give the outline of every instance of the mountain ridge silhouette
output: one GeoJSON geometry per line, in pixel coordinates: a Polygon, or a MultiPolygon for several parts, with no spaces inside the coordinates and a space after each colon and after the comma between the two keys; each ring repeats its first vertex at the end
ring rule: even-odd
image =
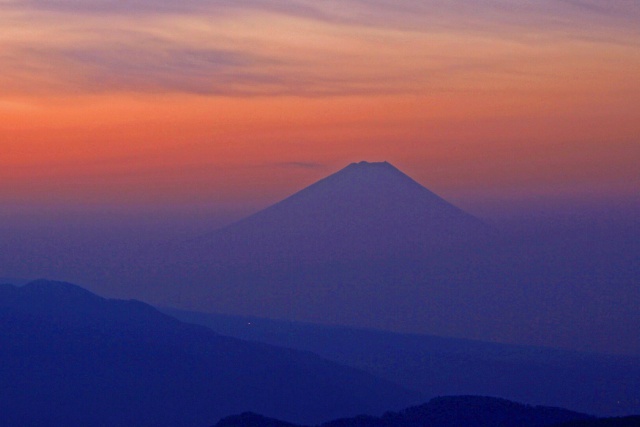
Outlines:
{"type": "Polygon", "coordinates": [[[332,417],[367,412],[382,412],[390,406],[397,408],[420,399],[420,395],[364,372],[323,359],[314,354],[222,336],[207,328],[181,322],[140,301],[105,299],[69,283],[40,280],[20,287],[0,284],[0,384],[5,385],[0,402],[0,426],[28,425],[35,427],[58,425],[77,427],[91,425],[118,426],[200,426],[220,417],[247,410],[258,411],[296,422],[320,422],[332,417]]]}

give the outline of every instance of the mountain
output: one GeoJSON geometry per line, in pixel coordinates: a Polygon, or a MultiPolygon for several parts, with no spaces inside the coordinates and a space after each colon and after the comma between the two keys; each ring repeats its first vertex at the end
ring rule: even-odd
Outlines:
{"type": "MultiPolygon", "coordinates": [[[[587,415],[553,407],[535,406],[524,405],[506,400],[488,397],[468,396],[458,396],[436,398],[423,405],[408,408],[399,412],[387,412],[381,417],[361,416],[336,420],[324,423],[320,427],[457,427],[461,426],[470,427],[542,427],[570,421],[588,420],[593,418],[587,415]]],[[[280,423],[276,420],[265,418],[255,414],[247,413],[236,416],[231,416],[220,421],[215,427],[296,427],[285,423],[280,423]]]]}
{"type": "Polygon", "coordinates": [[[374,163],[360,162],[354,163],[283,200],[251,216],[204,237],[198,243],[200,249],[206,252],[211,261],[218,262],[223,258],[225,262],[278,263],[296,261],[312,262],[380,258],[401,258],[423,256],[455,243],[467,242],[476,235],[489,232],[490,228],[479,220],[447,202],[418,183],[387,162],[374,163]]]}
{"type": "Polygon", "coordinates": [[[311,352],[338,363],[358,368],[408,388],[422,392],[426,396],[463,395],[487,395],[540,405],[553,405],[602,416],[640,414],[640,357],[607,355],[528,346],[522,346],[413,334],[402,334],[366,329],[361,329],[257,318],[162,309],[166,312],[186,322],[207,326],[222,334],[248,340],[311,352]]]}
{"type": "Polygon", "coordinates": [[[358,370],[327,361],[312,354],[221,336],[204,327],[183,323],[139,301],[107,300],[69,283],[35,281],[20,287],[0,284],[0,382],[3,386],[0,402],[0,425],[9,426],[124,426],[201,426],[227,415],[247,411],[255,411],[294,422],[315,423],[336,417],[361,413],[380,413],[388,407],[398,408],[419,400],[417,394],[358,370]]]}
{"type": "Polygon", "coordinates": [[[637,257],[640,247],[635,235],[627,233],[609,240],[590,230],[578,229],[570,233],[547,230],[513,236],[498,231],[443,200],[388,163],[359,163],[350,165],[270,207],[236,223],[169,248],[155,258],[144,261],[137,257],[138,273],[124,282],[135,283],[136,296],[158,306],[172,306],[193,310],[322,323],[511,343],[580,349],[585,351],[640,353],[640,335],[618,326],[640,324],[637,257]]]}
{"type": "MultiPolygon", "coordinates": [[[[492,244],[495,235],[492,228],[437,196],[387,162],[375,163],[354,163],[264,210],[228,226],[166,250],[160,257],[142,264],[152,266],[141,272],[136,284],[145,283],[148,290],[163,288],[162,295],[147,299],[156,305],[175,305],[206,311],[218,311],[271,317],[363,325],[393,329],[400,327],[429,328],[434,318],[443,320],[452,314],[448,303],[439,305],[438,300],[448,299],[451,292],[460,293],[449,286],[478,275],[490,262],[482,258],[483,249],[492,244]],[[437,303],[427,309],[415,302],[430,300],[437,303]]],[[[451,330],[458,330],[462,317],[448,323],[451,330]]],[[[469,300],[482,302],[487,296],[477,297],[472,293],[469,300]]]]}

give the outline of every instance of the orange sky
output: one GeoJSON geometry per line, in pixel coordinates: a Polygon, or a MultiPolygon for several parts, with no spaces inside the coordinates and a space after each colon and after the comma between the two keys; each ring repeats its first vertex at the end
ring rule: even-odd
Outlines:
{"type": "Polygon", "coordinates": [[[195,0],[180,3],[140,1],[129,7],[111,0],[70,1],[6,0],[0,4],[0,204],[112,205],[205,204],[260,206],[278,199],[356,160],[388,160],[443,196],[462,201],[485,197],[509,199],[548,197],[590,198],[633,197],[640,186],[640,28],[640,7],[634,2],[616,1],[603,8],[600,2],[502,1],[480,5],[469,0],[376,2],[372,5],[354,0],[320,5],[304,0],[282,2],[254,0],[240,7],[231,2],[213,3],[195,0]]]}

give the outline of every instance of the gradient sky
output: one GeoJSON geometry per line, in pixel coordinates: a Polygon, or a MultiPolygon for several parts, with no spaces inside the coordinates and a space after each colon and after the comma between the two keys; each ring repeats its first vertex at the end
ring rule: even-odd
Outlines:
{"type": "Polygon", "coordinates": [[[9,206],[171,206],[260,207],[277,200],[356,160],[388,160],[437,193],[464,206],[484,201],[569,200],[580,201],[637,200],[640,177],[640,3],[635,0],[332,0],[216,0],[133,0],[0,0],[0,203],[9,206]]]}

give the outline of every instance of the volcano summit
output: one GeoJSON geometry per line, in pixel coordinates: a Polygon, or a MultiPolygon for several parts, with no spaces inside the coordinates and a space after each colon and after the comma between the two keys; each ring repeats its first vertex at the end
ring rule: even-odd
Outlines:
{"type": "Polygon", "coordinates": [[[360,162],[350,165],[266,209],[201,239],[198,243],[201,253],[208,253],[209,261],[276,263],[295,261],[313,262],[342,261],[351,259],[412,258],[425,256],[442,247],[460,243],[488,232],[488,227],[479,220],[447,202],[418,183],[387,162],[374,163],[360,162]]]}

